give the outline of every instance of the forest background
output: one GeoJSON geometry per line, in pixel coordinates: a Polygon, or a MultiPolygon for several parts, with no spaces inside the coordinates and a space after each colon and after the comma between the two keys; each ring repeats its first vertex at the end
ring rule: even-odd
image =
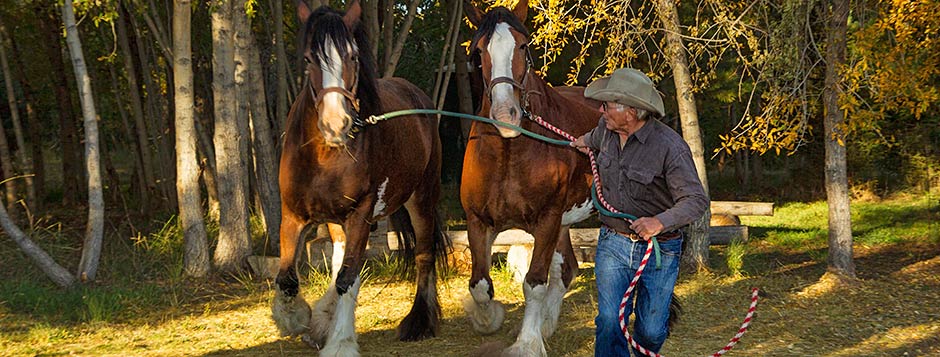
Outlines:
{"type": "MultiPolygon", "coordinates": [[[[276,165],[287,110],[301,87],[302,61],[296,50],[298,29],[293,3],[286,1],[65,1],[14,0],[0,10],[4,86],[0,90],[8,105],[0,106],[0,155],[5,212],[3,245],[20,247],[59,286],[108,282],[118,274],[109,266],[97,275],[100,250],[146,245],[146,237],[168,229],[179,229],[179,239],[167,247],[181,263],[181,275],[198,278],[243,273],[248,255],[276,252],[278,212],[276,165]]],[[[650,74],[666,98],[666,123],[701,142],[691,143],[713,200],[804,202],[828,199],[830,210],[849,203],[830,198],[840,184],[856,203],[902,193],[931,196],[940,184],[940,40],[940,2],[931,0],[861,1],[702,1],[698,2],[564,1],[530,1],[534,67],[553,85],[582,85],[626,65],[650,74]]],[[[420,86],[442,109],[471,113],[479,101],[480,77],[464,46],[472,30],[463,21],[461,1],[364,1],[363,25],[368,29],[381,76],[401,76],[420,86]]],[[[442,174],[447,221],[459,227],[462,214],[456,196],[464,143],[460,122],[444,118],[440,127],[446,157],[442,174]]],[[[855,267],[830,261],[830,265],[851,276],[855,267]]],[[[3,276],[16,274],[26,267],[3,265],[3,276]]],[[[851,250],[851,228],[848,239],[829,243],[851,250]]],[[[830,216],[830,235],[837,234],[830,216]]]]}

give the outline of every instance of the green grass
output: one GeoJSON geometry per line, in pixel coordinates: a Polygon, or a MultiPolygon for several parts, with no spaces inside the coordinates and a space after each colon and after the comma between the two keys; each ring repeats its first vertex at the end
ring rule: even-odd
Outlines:
{"type": "MultiPolygon", "coordinates": [[[[826,267],[828,213],[825,202],[781,204],[772,217],[741,217],[752,228],[749,242],[711,249],[710,274],[681,273],[676,291],[682,301],[685,314],[662,352],[674,356],[711,354],[734,334],[747,307],[749,287],[757,286],[764,291],[753,325],[731,356],[788,356],[801,355],[856,356],[910,355],[940,356],[940,305],[940,262],[940,204],[936,197],[902,196],[882,201],[855,203],[852,207],[858,286],[848,289],[821,284],[826,267]]],[[[181,241],[174,218],[152,224],[152,233],[130,237],[112,232],[107,236],[97,284],[66,291],[53,286],[17,249],[9,237],[0,236],[0,355],[130,355],[153,356],[203,355],[309,355],[317,352],[297,339],[279,339],[269,315],[273,283],[244,275],[225,281],[194,282],[181,278],[181,241]]],[[[444,311],[440,337],[415,343],[398,342],[394,337],[395,326],[408,311],[414,296],[414,284],[394,278],[402,263],[389,257],[367,261],[357,312],[357,329],[363,355],[417,356],[467,355],[483,342],[512,342],[523,316],[524,296],[501,255],[496,255],[491,273],[497,298],[507,306],[505,327],[492,336],[479,336],[467,327],[460,301],[467,295],[467,272],[454,273],[440,280],[439,293],[444,311]]],[[[546,342],[549,356],[589,356],[593,348],[593,320],[596,308],[593,271],[590,264],[583,266],[565,300],[557,333],[546,342]]],[[[33,231],[34,239],[70,269],[76,264],[82,225],[49,223],[55,220],[43,219],[33,231]]],[[[311,303],[323,293],[331,280],[326,270],[307,269],[303,274],[302,291],[311,303]]]]}

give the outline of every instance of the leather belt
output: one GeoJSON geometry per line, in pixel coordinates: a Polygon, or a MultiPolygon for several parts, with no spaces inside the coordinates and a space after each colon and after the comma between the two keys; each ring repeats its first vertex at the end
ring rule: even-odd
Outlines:
{"type": "MultiPolygon", "coordinates": [[[[681,230],[673,230],[666,232],[662,232],[658,235],[656,237],[659,242],[662,242],[676,239],[682,236],[681,230]]],[[[633,231],[623,232],[612,228],[608,226],[608,228],[614,231],[618,234],[622,236],[626,237],[634,241],[641,241],[645,240],[640,235],[633,231]]]]}

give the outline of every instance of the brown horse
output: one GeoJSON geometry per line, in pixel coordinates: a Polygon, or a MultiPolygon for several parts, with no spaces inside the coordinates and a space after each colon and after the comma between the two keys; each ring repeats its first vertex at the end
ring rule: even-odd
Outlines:
{"type": "Polygon", "coordinates": [[[359,24],[361,11],[358,1],[353,1],[344,14],[324,6],[314,11],[298,0],[297,11],[303,31],[301,48],[307,64],[304,89],[292,105],[287,124],[279,172],[282,205],[280,270],[276,280],[277,288],[272,310],[274,319],[282,335],[302,335],[309,342],[322,346],[321,355],[358,355],[354,321],[354,313],[371,223],[390,215],[393,227],[403,235],[407,251],[412,251],[417,270],[417,291],[412,309],[397,328],[400,340],[419,340],[436,335],[440,314],[436,284],[436,261],[440,262],[448,244],[437,217],[437,204],[440,193],[441,145],[436,117],[416,114],[368,126],[360,119],[387,111],[433,107],[430,99],[414,85],[402,79],[377,79],[364,30],[359,24]],[[301,295],[295,266],[302,240],[301,233],[305,226],[331,222],[330,230],[334,243],[333,283],[312,310],[301,295]]]}
{"type": "MultiPolygon", "coordinates": [[[[472,257],[472,275],[470,281],[470,297],[463,304],[476,331],[486,334],[496,332],[502,324],[505,309],[496,300],[489,272],[491,264],[491,245],[498,232],[512,228],[520,228],[532,234],[535,240],[530,266],[523,285],[526,305],[522,326],[516,342],[503,354],[525,356],[546,355],[543,340],[553,334],[558,320],[562,299],[577,272],[577,262],[570,241],[569,226],[590,216],[593,212],[590,195],[591,171],[587,157],[569,147],[557,146],[519,135],[519,131],[474,121],[465,155],[461,188],[461,200],[467,215],[468,234],[472,257]]],[[[484,14],[468,3],[465,7],[468,18],[478,29],[470,44],[470,50],[479,53],[485,88],[479,115],[515,125],[553,138],[557,135],[526,119],[530,113],[575,136],[583,134],[597,125],[600,113],[579,101],[570,100],[579,89],[568,89],[565,95],[558,92],[532,71],[528,48],[528,33],[522,24],[527,11],[527,1],[521,0],[513,10],[497,7],[484,14]]]]}

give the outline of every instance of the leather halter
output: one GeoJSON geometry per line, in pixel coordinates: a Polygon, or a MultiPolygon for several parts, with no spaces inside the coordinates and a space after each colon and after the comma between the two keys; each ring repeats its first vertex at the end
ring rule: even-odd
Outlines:
{"type": "Polygon", "coordinates": [[[522,77],[521,83],[515,80],[514,78],[505,76],[497,77],[490,80],[485,89],[485,92],[488,98],[492,101],[492,93],[493,87],[497,84],[503,83],[508,84],[517,89],[521,92],[522,108],[522,115],[527,118],[530,117],[529,104],[529,93],[525,88],[526,80],[532,65],[532,61],[531,54],[527,46],[526,48],[526,60],[525,58],[526,67],[522,77]]]}
{"type": "MultiPolygon", "coordinates": [[[[359,75],[358,77],[358,67],[351,90],[338,86],[322,88],[318,93],[309,77],[306,78],[307,85],[314,100],[315,106],[319,108],[324,98],[325,94],[332,93],[338,93],[349,101],[354,111],[353,119],[353,125],[348,135],[350,138],[354,138],[354,134],[359,132],[362,127],[366,124],[360,117],[360,109],[359,100],[355,94],[358,88],[359,75]]],[[[314,64],[308,62],[307,68],[308,72],[314,64]]]]}

